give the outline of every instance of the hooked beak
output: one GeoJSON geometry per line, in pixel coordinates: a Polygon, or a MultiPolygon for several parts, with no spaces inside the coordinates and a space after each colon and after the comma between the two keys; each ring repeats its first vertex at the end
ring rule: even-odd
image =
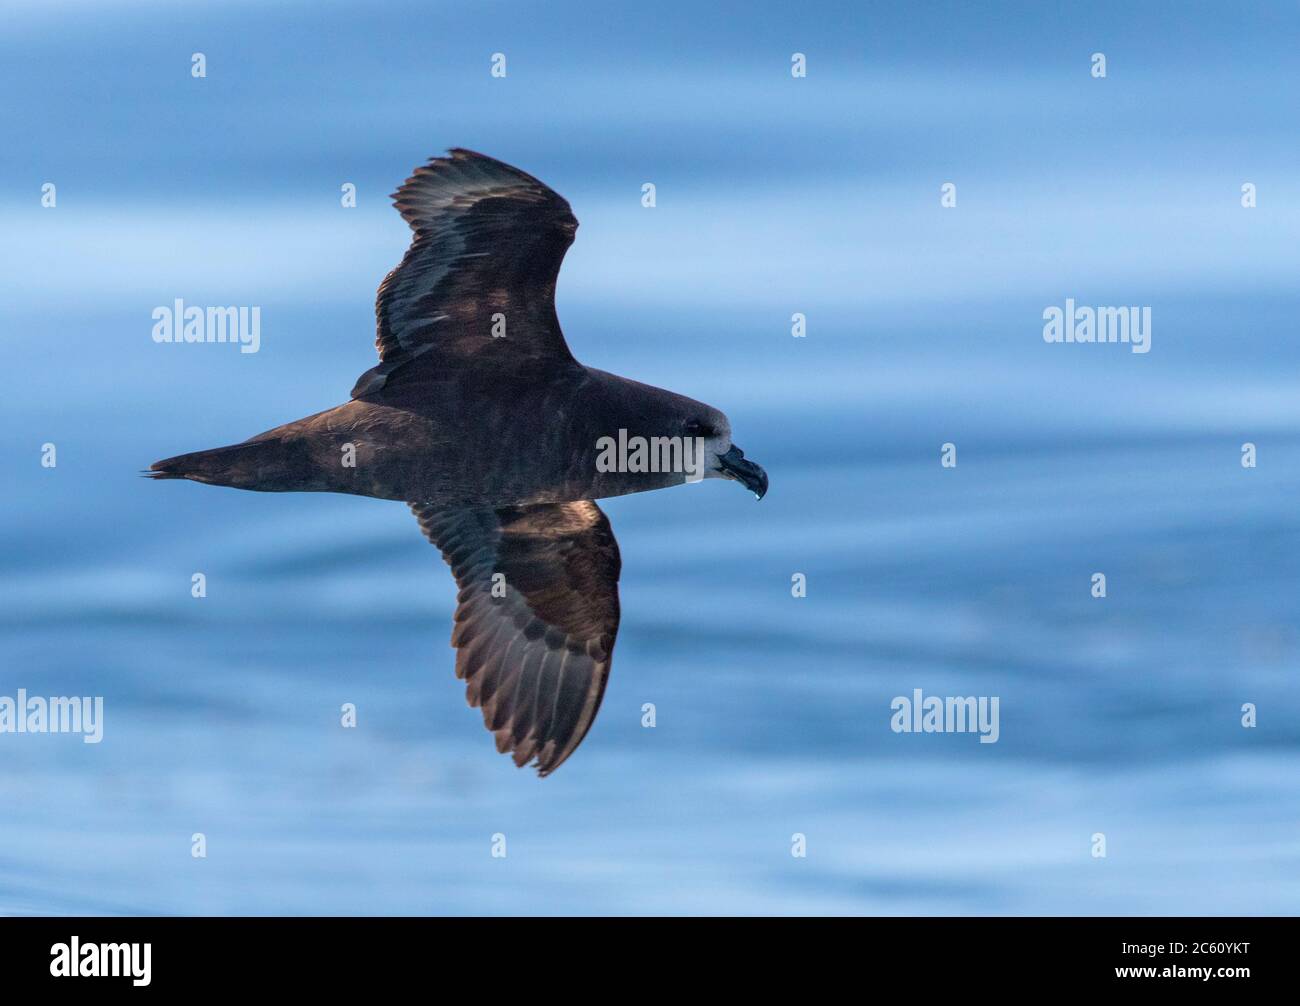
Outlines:
{"type": "Polygon", "coordinates": [[[768,476],[762,467],[744,458],[743,451],[734,445],[723,454],[718,456],[719,468],[724,477],[738,481],[755,494],[756,498],[761,500],[768,490],[768,476]]]}

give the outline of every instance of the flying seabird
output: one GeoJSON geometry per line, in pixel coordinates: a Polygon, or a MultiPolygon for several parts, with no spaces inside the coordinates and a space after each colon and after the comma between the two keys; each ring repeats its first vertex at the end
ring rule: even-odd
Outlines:
{"type": "Polygon", "coordinates": [[[602,701],[619,621],[620,553],[608,520],[593,500],[676,485],[702,477],[735,479],[761,499],[768,487],[767,474],[732,443],[730,425],[723,412],[695,400],[582,365],[571,355],[557,319],[554,297],[558,271],[579,225],[566,200],[535,178],[495,159],[460,148],[417,168],[391,198],[415,235],[402,260],[379,287],[376,305],[379,364],[362,375],[345,404],[270,430],[241,443],[154,462],[147,475],[250,490],[339,492],[408,502],[425,536],[440,550],[460,589],[451,642],[470,706],[480,707],[499,750],[547,775],[565,761],[585,737],[602,701]]]}

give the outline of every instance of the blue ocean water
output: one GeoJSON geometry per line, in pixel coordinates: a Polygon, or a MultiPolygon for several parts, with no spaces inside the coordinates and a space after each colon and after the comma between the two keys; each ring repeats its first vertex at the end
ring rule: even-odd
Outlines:
{"type": "Polygon", "coordinates": [[[8,375],[0,434],[8,476],[0,560],[0,694],[103,695],[104,741],[0,733],[0,913],[1292,913],[1300,909],[1300,612],[1299,216],[1295,5],[1028,5],[658,4],[651,13],[594,16],[583,4],[217,4],[16,3],[0,38],[1,318],[8,375]],[[772,477],[762,503],[719,481],[605,502],[623,551],[623,625],[603,711],[577,755],[545,781],[499,757],[451,671],[452,579],[403,505],[355,498],[247,493],[138,478],[155,458],[231,442],[342,400],[373,361],[373,294],[409,238],[385,197],[414,165],[454,144],[482,150],[534,172],[569,199],[582,225],[561,276],[558,311],[582,361],[708,401],[729,413],[737,441],[772,477]],[[153,343],[151,309],[175,300],[262,307],[261,351],[153,343]],[[1150,306],[1152,349],[1044,343],[1042,311],[1065,302],[1150,306]],[[891,699],[926,694],[999,697],[1000,737],[892,732],[891,699]],[[790,53],[807,54],[808,77],[790,77],[790,53]],[[357,728],[339,727],[341,704],[356,704],[357,728]],[[493,52],[507,54],[507,77],[488,74],[493,52]],[[940,208],[942,183],[957,185],[957,207],[940,208]],[[207,598],[190,597],[193,572],[207,575],[207,598]],[[343,183],[357,185],[357,208],[339,206],[343,183]],[[1106,79],[1088,73],[1096,51],[1108,55],[1106,79]],[[807,316],[807,337],[791,338],[791,314],[807,316]]]}

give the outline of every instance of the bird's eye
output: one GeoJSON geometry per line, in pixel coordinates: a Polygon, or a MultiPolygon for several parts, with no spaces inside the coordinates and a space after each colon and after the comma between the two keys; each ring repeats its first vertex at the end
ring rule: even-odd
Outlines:
{"type": "Polygon", "coordinates": [[[715,430],[709,425],[698,420],[688,420],[685,425],[685,431],[688,436],[709,438],[715,435],[715,430]]]}

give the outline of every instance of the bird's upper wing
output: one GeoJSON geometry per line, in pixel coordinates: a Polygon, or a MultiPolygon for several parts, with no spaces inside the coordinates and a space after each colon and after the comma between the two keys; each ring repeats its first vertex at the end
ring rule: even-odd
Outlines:
{"type": "Polygon", "coordinates": [[[415,235],[401,262],[381,283],[376,301],[378,366],[362,375],[352,393],[353,398],[380,390],[392,373],[418,359],[420,367],[443,369],[476,360],[485,352],[523,364],[549,358],[573,361],[555,315],[554,294],[559,267],[579,225],[566,200],[535,178],[495,159],[463,149],[452,149],[447,157],[433,159],[413,173],[391,198],[415,235]]]}
{"type": "Polygon", "coordinates": [[[534,759],[542,777],[556,769],[582,741],[596,716],[607,681],[619,618],[617,586],[621,565],[618,547],[605,514],[591,501],[498,508],[444,509],[422,504],[410,504],[424,533],[441,551],[460,588],[451,645],[457,647],[456,676],[466,680],[469,705],[482,707],[485,724],[495,735],[499,752],[512,751],[517,766],[534,759]]]}

